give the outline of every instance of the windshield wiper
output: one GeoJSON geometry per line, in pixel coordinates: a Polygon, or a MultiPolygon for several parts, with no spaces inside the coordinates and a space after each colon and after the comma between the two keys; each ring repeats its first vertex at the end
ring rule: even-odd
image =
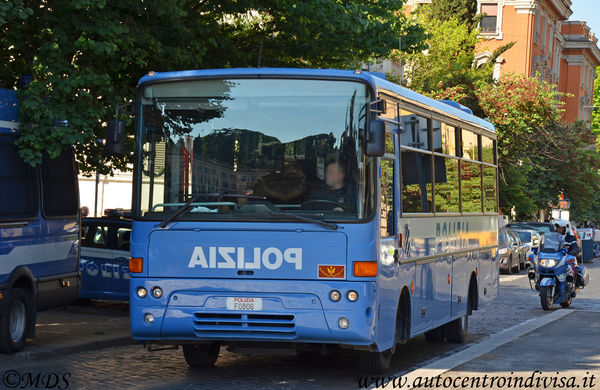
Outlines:
{"type": "Polygon", "coordinates": [[[338,230],[338,225],[334,223],[331,223],[323,221],[302,216],[294,214],[289,214],[281,212],[270,212],[265,214],[270,216],[285,217],[305,222],[316,224],[327,228],[331,230],[338,230]]]}
{"type": "Polygon", "coordinates": [[[199,193],[195,194],[173,214],[168,217],[161,222],[159,226],[163,228],[178,217],[192,209],[192,203],[193,203],[202,197],[233,198],[242,198],[255,199],[266,200],[266,197],[262,196],[257,196],[241,194],[237,194],[218,192],[212,193],[199,193]]]}
{"type": "Polygon", "coordinates": [[[198,194],[193,196],[186,202],[186,203],[179,208],[176,212],[165,219],[159,224],[160,228],[163,228],[168,224],[192,208],[191,206],[193,202],[197,201],[204,194],[198,194]]]}
{"type": "Polygon", "coordinates": [[[220,192],[215,192],[211,193],[207,193],[202,195],[209,197],[226,198],[243,198],[252,199],[267,200],[266,196],[260,196],[241,194],[228,193],[220,192]]]}

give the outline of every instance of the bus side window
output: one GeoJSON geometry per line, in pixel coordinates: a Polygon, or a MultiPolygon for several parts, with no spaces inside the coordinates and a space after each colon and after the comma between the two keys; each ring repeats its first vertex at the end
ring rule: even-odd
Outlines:
{"type": "Polygon", "coordinates": [[[11,144],[0,143],[0,186],[2,189],[0,192],[0,220],[30,219],[36,216],[38,208],[38,204],[34,169],[25,164],[18,154],[17,148],[11,144]]]}

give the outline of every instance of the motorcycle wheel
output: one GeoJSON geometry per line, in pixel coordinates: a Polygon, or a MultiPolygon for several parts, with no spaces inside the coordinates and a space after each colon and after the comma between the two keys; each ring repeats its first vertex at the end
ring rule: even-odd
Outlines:
{"type": "Polygon", "coordinates": [[[560,303],[561,307],[566,308],[567,308],[571,305],[573,297],[570,295],[569,297],[565,299],[561,302],[560,303]]]}
{"type": "Polygon", "coordinates": [[[544,311],[548,311],[551,310],[554,302],[553,292],[552,290],[552,286],[542,286],[540,289],[540,297],[541,305],[544,311]]]}

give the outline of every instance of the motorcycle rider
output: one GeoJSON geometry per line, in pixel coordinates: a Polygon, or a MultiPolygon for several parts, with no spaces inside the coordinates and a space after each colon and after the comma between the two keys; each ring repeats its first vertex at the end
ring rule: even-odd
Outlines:
{"type": "Polygon", "coordinates": [[[572,229],[570,228],[569,221],[563,219],[557,219],[554,223],[557,232],[562,235],[563,240],[568,249],[566,253],[575,257],[574,261],[573,270],[576,276],[575,284],[578,286],[580,285],[580,270],[577,264],[576,255],[579,253],[580,249],[577,242],[577,239],[573,233],[572,229]]]}

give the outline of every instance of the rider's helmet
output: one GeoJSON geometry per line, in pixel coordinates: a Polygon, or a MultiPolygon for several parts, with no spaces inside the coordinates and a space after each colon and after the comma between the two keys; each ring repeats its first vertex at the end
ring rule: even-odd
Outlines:
{"type": "Polygon", "coordinates": [[[554,221],[554,226],[558,229],[559,227],[563,227],[564,229],[563,235],[566,235],[569,231],[569,221],[568,221],[564,219],[558,219],[554,221]]]}

